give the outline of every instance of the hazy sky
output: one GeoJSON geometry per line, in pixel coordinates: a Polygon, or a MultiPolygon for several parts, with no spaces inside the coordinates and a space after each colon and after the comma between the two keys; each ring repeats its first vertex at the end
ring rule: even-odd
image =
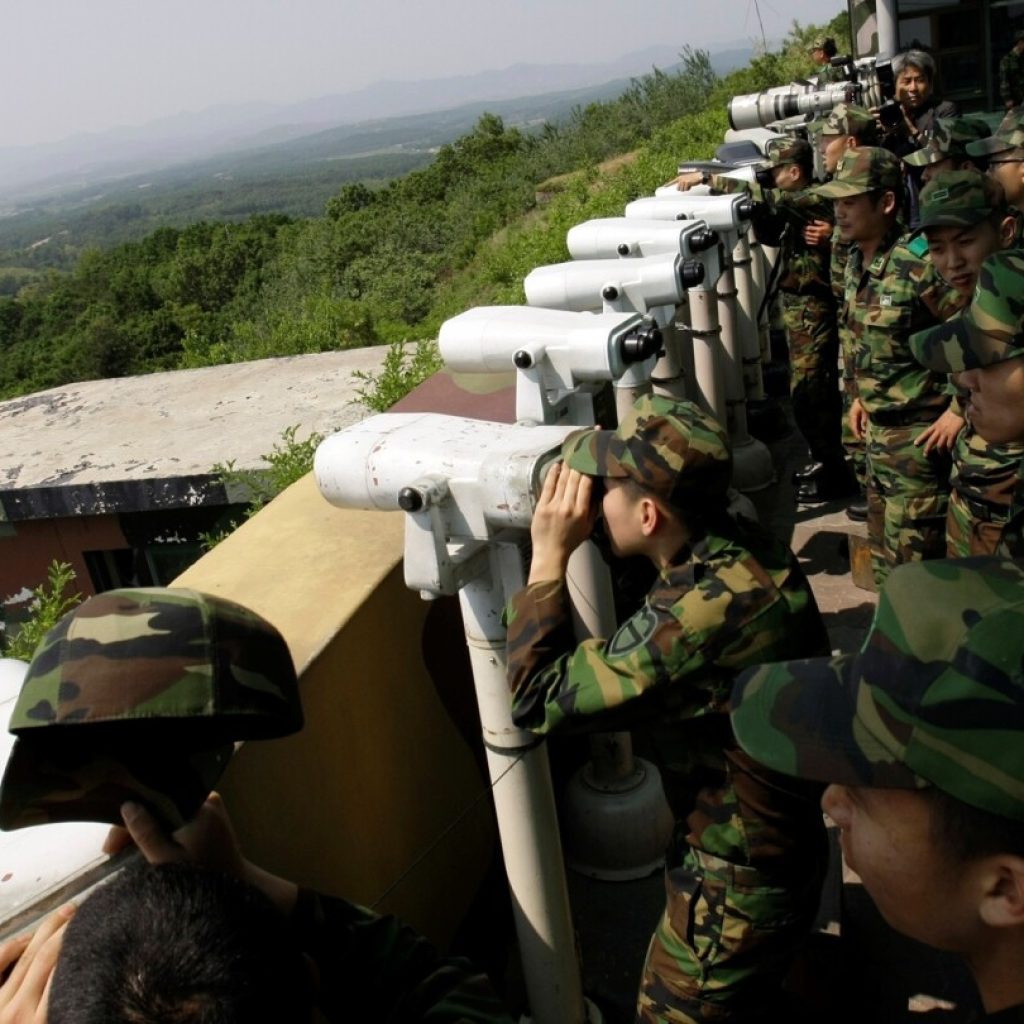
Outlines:
{"type": "Polygon", "coordinates": [[[356,89],[382,79],[425,79],[503,68],[514,63],[583,63],[607,60],[656,44],[705,46],[716,41],[761,38],[757,7],[769,39],[782,37],[795,18],[804,24],[825,21],[844,7],[843,0],[501,0],[85,0],[5,0],[1,21],[0,93],[4,98],[0,146],[35,143],[227,103],[253,101],[287,102],[356,89]]]}

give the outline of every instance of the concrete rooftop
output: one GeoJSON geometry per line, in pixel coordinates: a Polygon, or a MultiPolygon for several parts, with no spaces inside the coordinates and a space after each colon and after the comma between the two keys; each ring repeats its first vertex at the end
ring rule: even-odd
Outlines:
{"type": "Polygon", "coordinates": [[[232,459],[240,469],[262,466],[261,455],[271,450],[286,428],[297,424],[300,439],[315,431],[329,434],[367,415],[366,408],[355,403],[358,382],[353,380],[354,371],[377,372],[386,354],[386,347],[373,347],[70,384],[0,403],[0,518],[17,519],[218,503],[208,492],[212,466],[232,459]]]}

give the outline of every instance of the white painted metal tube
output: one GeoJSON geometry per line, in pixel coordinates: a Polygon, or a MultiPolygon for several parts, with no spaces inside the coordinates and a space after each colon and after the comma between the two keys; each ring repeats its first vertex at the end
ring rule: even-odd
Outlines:
{"type": "Polygon", "coordinates": [[[566,885],[561,843],[546,747],[533,735],[512,724],[506,673],[505,633],[501,623],[504,590],[493,578],[479,578],[459,591],[474,679],[504,861],[512,898],[513,910],[532,1021],[536,1024],[583,1024],[587,1019],[566,885]]]}

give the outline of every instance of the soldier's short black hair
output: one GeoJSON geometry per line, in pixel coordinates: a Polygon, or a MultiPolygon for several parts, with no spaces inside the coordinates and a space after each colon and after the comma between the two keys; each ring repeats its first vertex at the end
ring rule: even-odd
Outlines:
{"type": "Polygon", "coordinates": [[[128,868],[89,896],[69,923],[52,980],[47,1019],[52,1024],[238,1024],[259,1020],[304,1022],[312,1019],[312,988],[302,955],[290,934],[286,920],[264,894],[234,878],[185,864],[148,865],[141,863],[128,868]]]}
{"type": "Polygon", "coordinates": [[[922,791],[928,797],[931,807],[931,839],[948,857],[953,863],[965,864],[977,859],[1002,854],[1009,854],[1024,857],[1024,823],[985,811],[963,802],[935,786],[922,791]]]}

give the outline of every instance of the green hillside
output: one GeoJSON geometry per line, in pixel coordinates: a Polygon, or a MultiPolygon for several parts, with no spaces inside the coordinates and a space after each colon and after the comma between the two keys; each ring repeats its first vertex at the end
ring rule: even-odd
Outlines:
{"type": "MultiPolygon", "coordinates": [[[[704,52],[685,50],[678,74],[657,72],[631,83],[619,98],[575,107],[564,120],[524,130],[489,112],[478,116],[471,130],[439,148],[430,164],[376,187],[360,179],[336,189],[316,216],[287,215],[280,208],[235,222],[220,216],[185,226],[163,226],[136,240],[82,252],[69,271],[42,270],[9,257],[10,270],[0,273],[0,373],[0,397],[10,397],[70,381],[432,337],[443,320],[473,305],[522,301],[522,279],[534,266],[566,259],[565,231],[584,219],[621,213],[625,201],[648,193],[673,174],[679,160],[709,155],[723,137],[728,96],[777,84],[807,73],[806,40],[816,29],[795,27],[783,50],[756,58],[749,67],[719,79],[704,52]]],[[[845,30],[843,15],[828,27],[837,36],[845,30]]]]}

